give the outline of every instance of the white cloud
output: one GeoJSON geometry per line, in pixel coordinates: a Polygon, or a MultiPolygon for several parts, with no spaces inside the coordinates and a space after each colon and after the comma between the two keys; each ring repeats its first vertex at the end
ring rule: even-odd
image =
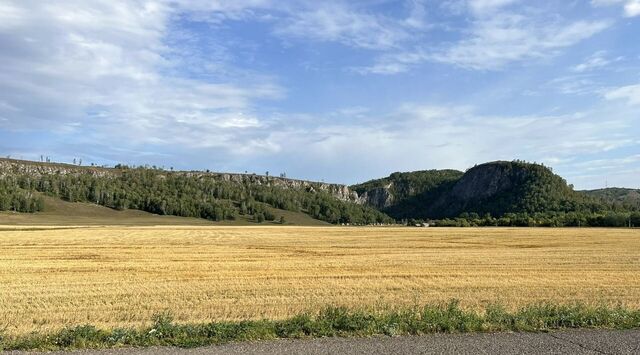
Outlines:
{"type": "Polygon", "coordinates": [[[476,14],[482,14],[480,15],[489,14],[492,12],[500,9],[504,7],[515,3],[520,0],[469,0],[468,5],[472,12],[476,14]]]}
{"type": "Polygon", "coordinates": [[[409,10],[409,16],[403,21],[407,26],[414,29],[423,29],[427,27],[426,19],[426,15],[425,0],[408,0],[409,10]]]}
{"type": "Polygon", "coordinates": [[[630,164],[636,164],[640,163],[640,153],[620,158],[587,160],[587,161],[573,163],[572,166],[579,168],[586,171],[607,170],[628,168],[630,164]]]}
{"type": "Polygon", "coordinates": [[[578,74],[574,75],[571,75],[559,77],[552,80],[545,84],[544,87],[545,87],[566,95],[599,94],[602,89],[594,79],[589,74],[578,74]]]}
{"type": "MultiPolygon", "coordinates": [[[[383,16],[351,8],[346,3],[328,2],[326,3],[315,3],[313,8],[295,11],[290,17],[285,19],[283,24],[276,28],[276,34],[289,38],[309,38],[315,40],[337,42],[354,47],[378,50],[388,49],[398,47],[400,43],[410,37],[402,23],[383,16]]],[[[412,27],[420,26],[420,20],[414,12],[408,23],[412,27]]]]}
{"type": "Polygon", "coordinates": [[[608,90],[602,83],[603,79],[599,72],[604,69],[609,67],[613,64],[624,60],[624,57],[620,56],[613,58],[608,56],[606,51],[597,51],[586,58],[580,63],[569,68],[573,73],[555,78],[543,85],[543,88],[547,88],[566,95],[577,95],[594,94],[599,96],[608,90]]]}
{"type": "Polygon", "coordinates": [[[623,5],[624,15],[627,17],[634,17],[640,15],[640,0],[592,0],[592,4],[595,6],[604,6],[619,5],[623,5]]]}
{"type": "Polygon", "coordinates": [[[640,1],[638,0],[633,0],[627,2],[624,7],[626,17],[632,17],[639,16],[640,14],[640,1]]]}
{"type": "Polygon", "coordinates": [[[25,14],[24,15],[25,10],[10,3],[0,3],[0,19],[3,21],[0,21],[0,28],[9,28],[20,25],[25,14]]]}
{"type": "Polygon", "coordinates": [[[640,84],[625,86],[608,90],[604,93],[604,97],[608,100],[621,100],[625,101],[629,105],[640,105],[640,84]]]}
{"type": "Polygon", "coordinates": [[[557,21],[549,21],[524,15],[503,12],[484,18],[479,18],[474,21],[468,36],[452,46],[431,55],[431,59],[472,69],[489,70],[499,69],[511,63],[552,56],[562,49],[571,46],[600,32],[608,27],[610,23],[603,21],[576,21],[568,23],[557,21]]]}
{"type": "Polygon", "coordinates": [[[613,62],[618,61],[623,59],[620,57],[613,59],[608,59],[606,56],[606,51],[598,51],[589,57],[583,62],[573,67],[572,70],[578,72],[584,72],[600,68],[606,67],[613,62]]]}
{"type": "Polygon", "coordinates": [[[429,55],[420,49],[417,49],[413,51],[405,51],[394,53],[390,53],[379,56],[376,60],[375,63],[369,66],[353,68],[353,71],[363,74],[376,74],[389,75],[396,74],[408,71],[414,66],[424,62],[429,59],[429,55]]]}
{"type": "MultiPolygon", "coordinates": [[[[602,116],[602,112],[593,110],[571,114],[507,116],[482,114],[472,107],[468,106],[407,103],[387,114],[369,115],[365,118],[330,122],[319,120],[315,126],[292,126],[273,132],[269,140],[275,142],[288,142],[282,148],[288,158],[296,161],[296,168],[308,176],[327,177],[328,172],[341,176],[369,177],[382,176],[391,172],[433,168],[446,168],[465,169],[477,163],[503,159],[510,160],[518,158],[551,164],[563,171],[569,171],[570,164],[576,156],[595,156],[618,149],[633,147],[638,144],[625,113],[602,116]],[[333,172],[332,167],[340,166],[340,173],[333,172]]],[[[583,187],[592,186],[581,181],[583,187]]]]}
{"type": "MultiPolygon", "coordinates": [[[[172,34],[168,31],[171,19],[187,10],[236,14],[254,6],[262,6],[264,1],[232,2],[197,2],[99,1],[62,1],[43,3],[35,1],[8,1],[0,5],[0,67],[0,117],[5,117],[0,126],[9,129],[46,130],[70,133],[78,132],[77,140],[89,142],[98,140],[124,146],[135,146],[147,144],[179,144],[185,147],[221,147],[243,151],[259,145],[259,129],[268,118],[257,117],[253,101],[260,99],[276,99],[284,96],[284,91],[270,80],[261,78],[250,80],[243,78],[203,79],[173,75],[173,67],[183,64],[181,56],[166,44],[172,34]]],[[[207,65],[227,66],[202,56],[197,60],[201,71],[207,71],[207,65]]],[[[189,53],[189,59],[193,60],[199,53],[189,53]]]]}
{"type": "MultiPolygon", "coordinates": [[[[427,45],[417,42],[402,45],[398,50],[388,51],[377,57],[372,65],[356,68],[355,71],[364,74],[395,74],[405,72],[425,62],[439,62],[476,70],[500,70],[512,63],[524,63],[555,56],[563,50],[591,37],[609,27],[611,22],[600,20],[569,20],[524,8],[513,9],[509,6],[517,2],[510,0],[479,0],[466,2],[466,8],[470,17],[467,28],[460,29],[460,38],[456,41],[427,45]]],[[[584,71],[589,64],[593,67],[604,64],[604,58],[600,58],[600,62],[595,62],[598,58],[592,58],[593,62],[585,64],[584,71]]]]}

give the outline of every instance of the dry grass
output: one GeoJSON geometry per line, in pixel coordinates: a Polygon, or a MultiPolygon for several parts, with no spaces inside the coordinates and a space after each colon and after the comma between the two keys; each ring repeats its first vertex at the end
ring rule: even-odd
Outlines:
{"type": "Polygon", "coordinates": [[[636,308],[640,307],[640,230],[614,229],[474,229],[255,227],[97,227],[73,229],[0,230],[0,328],[11,334],[21,334],[31,331],[51,331],[63,326],[89,323],[102,327],[146,325],[154,313],[169,310],[179,322],[202,322],[225,319],[264,318],[282,318],[331,304],[358,307],[405,306],[459,298],[463,307],[474,308],[498,301],[513,308],[539,301],[621,304],[636,308]]]}

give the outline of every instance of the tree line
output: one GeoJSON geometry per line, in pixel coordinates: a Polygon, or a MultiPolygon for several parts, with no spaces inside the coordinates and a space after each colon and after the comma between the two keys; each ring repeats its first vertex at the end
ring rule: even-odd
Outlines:
{"type": "Polygon", "coordinates": [[[605,211],[595,212],[583,211],[581,212],[541,212],[529,214],[530,213],[506,213],[501,216],[495,217],[488,213],[481,216],[475,212],[469,213],[463,213],[459,216],[455,218],[447,218],[434,220],[412,219],[406,220],[405,223],[411,225],[421,225],[428,222],[430,226],[447,227],[467,227],[490,226],[527,227],[640,227],[640,211],[605,211]]]}
{"type": "Polygon", "coordinates": [[[371,224],[376,223],[393,223],[391,218],[372,208],[338,200],[329,193],[319,189],[283,187],[268,183],[257,183],[246,178],[241,182],[221,180],[212,175],[177,173],[151,168],[118,166],[117,173],[99,175],[82,169],[66,174],[27,174],[13,173],[0,178],[0,210],[11,210],[19,212],[33,212],[42,210],[44,205],[37,192],[72,202],[88,202],[119,210],[134,209],[161,215],[204,218],[215,221],[232,220],[243,214],[257,221],[276,219],[265,205],[284,210],[306,213],[317,219],[333,223],[371,224]]]}
{"type": "Polygon", "coordinates": [[[0,180],[0,211],[29,212],[35,212],[43,210],[44,206],[44,201],[42,197],[31,190],[25,190],[20,188],[16,180],[10,177],[6,177],[0,180]]]}

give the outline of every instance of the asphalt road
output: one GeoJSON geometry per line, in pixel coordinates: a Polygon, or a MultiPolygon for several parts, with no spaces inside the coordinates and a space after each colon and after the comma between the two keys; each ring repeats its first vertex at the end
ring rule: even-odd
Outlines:
{"type": "Polygon", "coordinates": [[[183,349],[162,347],[134,349],[92,350],[52,353],[63,355],[138,355],[163,354],[193,355],[216,354],[351,354],[524,354],[640,354],[640,329],[624,331],[596,330],[577,330],[546,333],[481,333],[459,334],[438,334],[422,336],[390,337],[356,338],[328,338],[304,340],[281,340],[238,343],[190,349],[183,349]]]}

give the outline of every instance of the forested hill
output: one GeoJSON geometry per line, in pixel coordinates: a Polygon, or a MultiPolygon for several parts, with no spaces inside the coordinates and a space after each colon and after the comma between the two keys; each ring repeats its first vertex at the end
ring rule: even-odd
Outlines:
{"type": "Polygon", "coordinates": [[[621,209],[636,209],[640,210],[640,189],[618,188],[612,187],[614,188],[610,188],[591,190],[585,190],[581,192],[593,197],[607,204],[610,204],[616,206],[621,209]]]}
{"type": "Polygon", "coordinates": [[[351,186],[351,190],[357,193],[358,202],[369,205],[379,209],[385,209],[396,205],[414,197],[435,189],[455,183],[464,173],[456,170],[425,170],[427,171],[403,172],[395,172],[388,177],[369,181],[362,184],[351,186]]]}
{"type": "Polygon", "coordinates": [[[609,199],[597,197],[598,193],[587,193],[575,191],[564,179],[553,173],[551,169],[542,165],[516,161],[496,161],[475,166],[464,173],[452,170],[434,170],[409,173],[395,173],[387,178],[375,180],[350,187],[358,192],[363,203],[373,206],[397,219],[440,220],[440,224],[458,225],[468,223],[475,225],[627,225],[632,215],[638,208],[630,203],[614,203],[609,199]]]}
{"type": "Polygon", "coordinates": [[[212,220],[232,220],[241,215],[250,216],[258,222],[275,218],[265,206],[286,210],[303,212],[314,218],[332,223],[367,224],[392,222],[391,218],[371,207],[355,203],[356,197],[346,186],[251,174],[235,174],[200,172],[174,172],[157,168],[141,167],[133,168],[120,165],[115,168],[86,167],[64,164],[41,163],[6,159],[0,159],[0,210],[10,210],[22,212],[35,212],[43,209],[41,193],[72,202],[88,202],[116,209],[135,209],[157,214],[204,218],[212,220]]]}
{"type": "Polygon", "coordinates": [[[388,177],[352,186],[314,182],[251,174],[236,174],[193,171],[169,171],[153,167],[129,167],[119,165],[115,168],[90,167],[0,159],[0,210],[35,212],[43,209],[43,195],[74,202],[87,202],[120,210],[133,209],[156,214],[203,218],[216,221],[241,219],[259,222],[276,218],[270,208],[304,213],[316,219],[336,224],[374,224],[405,220],[411,223],[437,220],[436,225],[575,226],[640,226],[640,191],[630,189],[607,189],[588,191],[576,191],[548,167],[519,161],[498,161],[478,165],[464,172],[453,170],[431,170],[392,174],[388,177]]]}

